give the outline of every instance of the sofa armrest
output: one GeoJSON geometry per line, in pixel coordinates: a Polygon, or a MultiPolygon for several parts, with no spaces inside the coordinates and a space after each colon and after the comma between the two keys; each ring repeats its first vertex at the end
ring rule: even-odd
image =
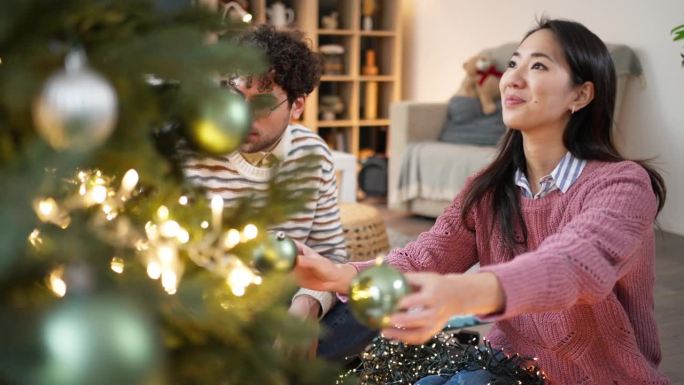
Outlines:
{"type": "Polygon", "coordinates": [[[396,200],[402,156],[407,145],[414,142],[437,140],[447,113],[447,102],[435,102],[431,103],[410,101],[394,102],[390,107],[390,115],[389,152],[388,198],[389,208],[403,208],[396,200]]]}

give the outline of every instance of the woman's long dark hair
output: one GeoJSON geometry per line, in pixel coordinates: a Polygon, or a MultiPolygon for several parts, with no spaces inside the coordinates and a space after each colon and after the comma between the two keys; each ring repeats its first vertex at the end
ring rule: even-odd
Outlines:
{"type": "MultiPolygon", "coordinates": [[[[542,29],[551,30],[564,52],[565,58],[571,69],[572,81],[576,86],[590,80],[594,85],[594,98],[589,104],[572,115],[564,131],[563,140],[565,146],[572,155],[580,159],[614,162],[625,160],[614,146],[612,139],[613,116],[616,96],[616,76],[613,62],[606,46],[599,38],[580,23],[562,20],[540,20],[538,26],[526,34],[525,39],[533,33],[542,29]]],[[[510,129],[501,140],[498,154],[493,162],[478,175],[465,193],[460,216],[465,223],[467,215],[484,196],[490,193],[493,216],[498,214],[499,223],[505,247],[513,253],[516,245],[514,234],[516,228],[520,228],[525,244],[527,239],[527,231],[520,208],[518,189],[514,182],[514,174],[516,169],[526,170],[526,164],[521,131],[510,129]]],[[[649,174],[652,186],[658,201],[658,212],[662,209],[666,195],[666,189],[662,176],[641,161],[637,161],[649,174]]]]}

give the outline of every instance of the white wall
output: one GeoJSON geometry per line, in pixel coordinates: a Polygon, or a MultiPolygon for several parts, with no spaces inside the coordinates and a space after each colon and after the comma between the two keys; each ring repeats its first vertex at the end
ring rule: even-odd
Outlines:
{"type": "Polygon", "coordinates": [[[509,41],[519,41],[527,30],[534,26],[536,17],[544,15],[554,18],[566,18],[581,22],[605,41],[629,45],[638,53],[644,70],[643,81],[635,80],[629,84],[618,126],[625,139],[624,155],[633,158],[656,158],[652,163],[661,171],[667,181],[668,199],[658,221],[664,230],[684,235],[684,68],[680,67],[683,42],[672,42],[671,29],[684,23],[684,2],[680,0],[604,0],[600,1],[580,0],[571,1],[563,0],[476,1],[452,0],[404,0],[404,97],[409,100],[428,101],[446,101],[457,88],[464,75],[461,66],[466,59],[483,48],[497,45],[509,41]]]}

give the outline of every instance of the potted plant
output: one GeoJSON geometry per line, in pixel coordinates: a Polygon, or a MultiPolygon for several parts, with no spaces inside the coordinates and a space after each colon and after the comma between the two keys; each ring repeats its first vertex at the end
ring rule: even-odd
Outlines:
{"type": "MultiPolygon", "coordinates": [[[[672,29],[671,33],[673,36],[673,41],[684,40],[684,24],[682,24],[672,29]]],[[[680,54],[682,58],[682,65],[684,68],[684,53],[680,54]]]]}

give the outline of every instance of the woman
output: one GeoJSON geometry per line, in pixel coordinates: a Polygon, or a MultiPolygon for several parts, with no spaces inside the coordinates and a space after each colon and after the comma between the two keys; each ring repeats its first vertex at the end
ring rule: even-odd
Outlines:
{"type": "MultiPolygon", "coordinates": [[[[495,322],[488,337],[494,347],[535,357],[551,384],[670,384],[669,380],[657,371],[661,356],[653,309],[654,264],[655,250],[653,223],[666,198],[662,177],[644,164],[624,160],[610,141],[616,90],[616,78],[611,56],[599,38],[579,23],[559,20],[545,20],[528,33],[511,59],[500,83],[503,105],[503,119],[509,129],[492,164],[472,178],[430,229],[404,248],[392,251],[385,260],[405,273],[415,292],[401,299],[399,312],[390,317],[393,327],[382,330],[385,337],[419,345],[438,332],[453,314],[475,314],[495,322]],[[481,268],[477,274],[460,274],[479,260],[481,268]]],[[[334,265],[303,246],[295,272],[302,286],[346,293],[351,279],[370,263],[334,265]]],[[[423,384],[443,384],[448,378],[423,379],[423,384]]]]}

